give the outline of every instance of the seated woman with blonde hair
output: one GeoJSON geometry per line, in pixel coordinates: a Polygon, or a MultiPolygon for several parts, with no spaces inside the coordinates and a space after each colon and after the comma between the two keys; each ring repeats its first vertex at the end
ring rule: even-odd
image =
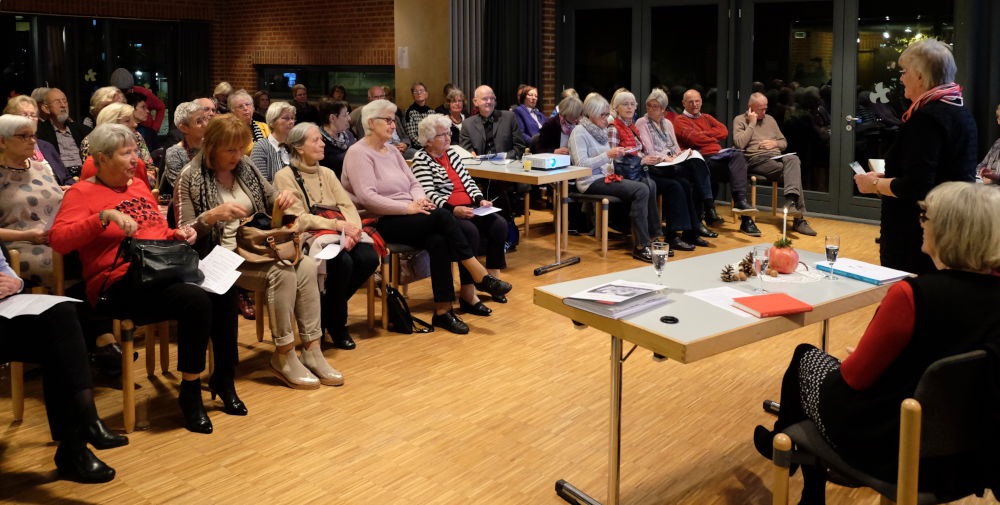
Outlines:
{"type": "MultiPolygon", "coordinates": [[[[133,134],[137,147],[137,156],[140,164],[137,173],[147,173],[148,177],[141,178],[151,190],[155,185],[155,171],[146,142],[136,130],[138,123],[134,116],[134,109],[131,105],[116,102],[105,107],[97,117],[97,126],[110,123],[127,126],[133,134]]],[[[93,177],[97,171],[94,160],[90,155],[90,142],[89,135],[81,143],[81,156],[86,159],[80,173],[81,180],[93,177]]]]}
{"type": "Polygon", "coordinates": [[[123,92],[115,86],[106,86],[96,90],[91,96],[88,116],[83,119],[82,123],[89,128],[93,128],[100,124],[96,122],[98,116],[105,107],[113,103],[123,103],[126,101],[123,92]]]}

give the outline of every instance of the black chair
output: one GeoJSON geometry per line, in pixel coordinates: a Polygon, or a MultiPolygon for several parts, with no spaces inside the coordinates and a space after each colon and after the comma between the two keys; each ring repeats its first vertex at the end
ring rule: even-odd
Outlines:
{"type": "Polygon", "coordinates": [[[998,396],[989,354],[982,349],[941,359],[931,365],[922,376],[913,397],[902,401],[901,412],[898,477],[896,482],[885,481],[868,474],[844,461],[824,439],[812,421],[804,421],[791,426],[775,436],[773,444],[775,471],[773,505],[788,505],[788,470],[792,464],[811,464],[826,468],[830,482],[850,487],[869,487],[881,495],[881,503],[897,503],[901,505],[925,505],[951,502],[972,494],[982,495],[985,488],[1000,482],[996,460],[998,415],[997,404],[998,396]],[[918,477],[920,464],[935,462],[935,482],[949,482],[946,489],[918,489],[918,477]],[[946,471],[949,479],[938,478],[946,471]]]}

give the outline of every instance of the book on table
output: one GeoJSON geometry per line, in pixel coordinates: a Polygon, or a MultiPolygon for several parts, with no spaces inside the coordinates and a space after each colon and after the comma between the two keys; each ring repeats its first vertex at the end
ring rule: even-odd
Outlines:
{"type": "Polygon", "coordinates": [[[785,293],[778,292],[752,296],[733,298],[733,306],[752,314],[760,318],[770,317],[808,312],[813,310],[812,306],[785,293]]]}
{"type": "Polygon", "coordinates": [[[618,280],[605,283],[571,295],[563,300],[564,304],[613,319],[617,319],[664,304],[668,301],[667,297],[659,293],[665,287],[657,284],[618,280]]]}
{"type": "Polygon", "coordinates": [[[911,273],[847,258],[838,258],[833,264],[833,268],[831,269],[829,262],[816,262],[816,268],[821,271],[840,275],[872,284],[879,285],[895,282],[904,278],[913,275],[911,273]]]}

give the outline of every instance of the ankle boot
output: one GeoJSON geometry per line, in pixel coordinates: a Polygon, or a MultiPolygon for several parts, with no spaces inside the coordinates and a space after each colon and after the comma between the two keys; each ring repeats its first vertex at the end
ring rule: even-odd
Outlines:
{"type": "Polygon", "coordinates": [[[753,208],[749,203],[746,198],[746,194],[743,192],[734,192],[733,194],[734,208],[740,210],[748,210],[753,208]]]}
{"type": "Polygon", "coordinates": [[[717,226],[723,224],[724,220],[718,215],[715,206],[714,201],[707,200],[705,205],[704,216],[704,222],[709,226],[717,226]]]}
{"type": "Polygon", "coordinates": [[[114,433],[108,429],[101,419],[97,418],[95,421],[85,424],[82,428],[82,437],[84,441],[92,445],[97,449],[103,450],[127,445],[129,441],[127,437],[114,433]]]}
{"type": "Polygon", "coordinates": [[[300,389],[317,389],[320,385],[319,379],[299,361],[294,349],[286,353],[282,353],[275,351],[269,363],[272,374],[282,381],[291,388],[300,389]]]}
{"type": "Polygon", "coordinates": [[[113,480],[116,474],[115,470],[96,457],[86,446],[84,442],[62,442],[57,449],[54,457],[58,473],[63,479],[81,483],[104,483],[113,480]]]}
{"type": "Polygon", "coordinates": [[[230,377],[226,378],[215,373],[209,381],[209,389],[211,393],[211,399],[214,400],[218,395],[223,405],[223,412],[229,415],[244,416],[248,413],[246,406],[240,399],[236,393],[233,379],[230,377]]]}
{"type": "Polygon", "coordinates": [[[318,342],[307,348],[303,348],[301,358],[301,363],[318,378],[321,384],[332,386],[338,386],[343,385],[344,381],[343,375],[329,364],[322,352],[318,342]]]}
{"type": "Polygon", "coordinates": [[[197,433],[209,434],[213,432],[213,427],[204,407],[201,394],[201,379],[193,380],[182,380],[180,392],[178,398],[178,402],[184,418],[184,425],[187,430],[197,433]]]}

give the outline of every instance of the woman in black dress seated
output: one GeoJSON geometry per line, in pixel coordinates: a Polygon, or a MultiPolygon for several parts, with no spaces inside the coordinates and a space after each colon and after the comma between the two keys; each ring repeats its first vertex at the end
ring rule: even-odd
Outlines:
{"type": "MultiPolygon", "coordinates": [[[[59,443],[55,456],[55,461],[60,477],[83,483],[100,483],[112,480],[116,471],[96,457],[86,445],[90,444],[99,450],[128,445],[128,438],[110,432],[98,416],[94,402],[87,350],[73,303],[65,302],[56,305],[40,315],[15,317],[10,319],[0,317],[0,362],[19,361],[38,363],[42,366],[44,399],[52,438],[59,443]]],[[[19,293],[23,287],[23,281],[15,275],[2,254],[0,254],[0,301],[19,293]]]]}
{"type": "MultiPolygon", "coordinates": [[[[798,345],[782,382],[780,412],[772,432],[759,425],[754,434],[755,447],[766,457],[770,457],[773,434],[808,418],[845,461],[881,479],[896,481],[900,401],[912,396],[924,371],[938,359],[982,348],[1000,349],[1000,311],[982,310],[980,305],[969,301],[994,301],[1000,289],[1000,193],[986,186],[960,182],[946,182],[930,192],[924,202],[919,202],[923,241],[922,251],[932,260],[938,271],[903,280],[891,286],[856,348],[843,362],[808,344],[798,345]]],[[[921,462],[921,484],[936,487],[943,482],[956,483],[971,476],[955,461],[921,462]]],[[[823,504],[826,470],[808,466],[803,467],[805,483],[801,504],[823,504]]]]}

